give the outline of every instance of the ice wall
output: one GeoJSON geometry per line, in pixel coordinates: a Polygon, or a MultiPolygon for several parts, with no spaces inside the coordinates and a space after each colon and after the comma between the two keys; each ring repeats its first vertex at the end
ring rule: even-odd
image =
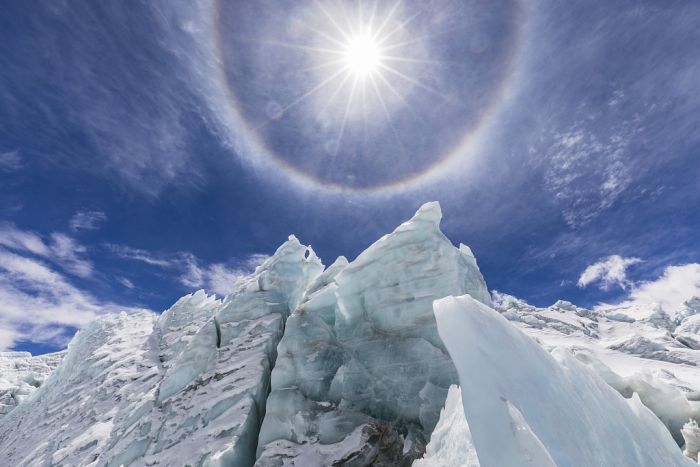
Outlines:
{"type": "Polygon", "coordinates": [[[149,343],[156,317],[152,313],[128,314],[103,316],[82,329],[72,341],[61,363],[34,395],[0,420],[0,457],[7,466],[86,465],[94,462],[109,449],[111,434],[130,412],[152,394],[158,378],[157,358],[153,357],[149,343]]]}
{"type": "MultiPolygon", "coordinates": [[[[376,242],[346,266],[342,260],[329,270],[319,286],[311,288],[287,322],[286,332],[280,343],[277,363],[272,374],[272,387],[258,445],[258,466],[296,462],[302,444],[305,452],[314,451],[328,464],[348,460],[349,453],[336,454],[328,445],[348,443],[351,436],[389,429],[386,437],[375,441],[384,445],[383,452],[390,452],[389,443],[396,444],[395,457],[386,461],[398,465],[420,457],[437,421],[450,385],[458,381],[455,369],[438,335],[432,308],[432,300],[451,294],[469,293],[490,305],[490,296],[472,253],[465,245],[455,248],[439,229],[441,213],[438,203],[428,203],[421,207],[413,218],[376,242]]],[[[375,453],[358,453],[368,465],[381,451],[375,446],[375,453]]]]}
{"type": "Polygon", "coordinates": [[[615,465],[621,467],[689,466],[694,464],[682,454],[661,422],[635,397],[630,404],[596,374],[578,362],[568,351],[556,350],[551,355],[489,307],[467,295],[459,297],[448,297],[435,302],[435,313],[439,332],[455,362],[460,378],[464,408],[478,456],[482,467],[497,467],[533,465],[550,465],[578,467],[615,465]]]}
{"type": "Polygon", "coordinates": [[[291,237],[255,273],[239,283],[236,290],[222,301],[201,291],[184,297],[159,317],[151,314],[105,316],[83,329],[72,342],[62,363],[35,395],[0,421],[0,458],[9,465],[95,465],[106,466],[151,465],[248,466],[254,464],[258,433],[269,389],[271,369],[287,315],[297,306],[303,293],[324,268],[311,250],[291,237]]]}
{"type": "Polygon", "coordinates": [[[89,465],[306,466],[407,466],[420,457],[419,467],[477,466],[476,448],[484,466],[684,465],[664,426],[646,407],[651,408],[686,446],[688,456],[697,455],[698,429],[687,418],[697,418],[698,393],[693,391],[700,356],[693,347],[700,329],[695,299],[675,315],[651,314],[648,319],[622,321],[561,301],[546,309],[535,308],[513,297],[495,293],[494,300],[509,324],[472,300],[466,309],[462,298],[446,308],[454,322],[452,344],[463,350],[454,357],[472,369],[461,377],[465,399],[457,389],[447,390],[460,379],[433,313],[433,301],[449,295],[471,294],[487,306],[491,301],[473,254],[465,245],[455,248],[439,230],[440,209],[436,202],[422,206],[413,218],[376,242],[351,263],[341,256],[326,270],[311,249],[292,236],[254,273],[238,282],[233,293],[221,300],[200,291],[182,298],[159,317],[148,313],[105,316],[80,331],[56,371],[41,385],[39,374],[48,375],[52,360],[34,366],[34,357],[0,354],[0,392],[5,381],[18,405],[0,419],[0,465],[89,465]],[[556,349],[551,356],[510,326],[517,326],[547,349],[571,346],[578,361],[556,349]],[[635,369],[654,364],[652,373],[616,374],[621,367],[635,369]],[[470,408],[478,417],[470,421],[474,442],[460,405],[470,408]],[[593,374],[597,373],[629,400],[623,400],[593,374]],[[593,358],[604,354],[609,368],[593,358]],[[17,385],[31,385],[30,396],[17,385]]]}

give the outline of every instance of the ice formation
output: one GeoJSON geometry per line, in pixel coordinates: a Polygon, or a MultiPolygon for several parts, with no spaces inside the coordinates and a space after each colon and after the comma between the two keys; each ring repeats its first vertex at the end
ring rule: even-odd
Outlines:
{"type": "Polygon", "coordinates": [[[291,310],[296,308],[304,290],[324,268],[313,252],[292,237],[251,276],[240,282],[236,291],[220,302],[201,291],[184,297],[159,317],[149,313],[103,317],[80,331],[57,369],[34,395],[0,420],[0,457],[10,465],[152,465],[253,465],[258,429],[264,414],[275,350],[284,329],[284,321],[291,310]]]}
{"type": "Polygon", "coordinates": [[[579,361],[593,370],[624,397],[630,399],[635,392],[642,402],[658,416],[667,427],[678,444],[684,444],[680,429],[688,419],[700,417],[700,396],[693,391],[700,387],[700,354],[685,343],[687,339],[698,338],[700,329],[695,327],[697,316],[688,305],[692,300],[683,305],[673,320],[666,319],[668,315],[653,307],[645,313],[639,309],[637,313],[647,316],[641,320],[611,318],[610,314],[620,314],[613,309],[600,313],[560,301],[548,308],[536,308],[514,297],[496,292],[494,296],[494,305],[502,315],[526,333],[540,342],[547,348],[562,347],[570,349],[579,361]]]}
{"type": "Polygon", "coordinates": [[[0,419],[8,413],[40,387],[46,379],[60,362],[65,352],[52,353],[33,357],[29,352],[0,352],[0,419]]]}
{"type": "Polygon", "coordinates": [[[475,448],[472,443],[471,434],[464,413],[461,390],[458,385],[452,385],[449,390],[445,406],[441,412],[439,421],[432,433],[430,441],[426,447],[426,451],[424,457],[415,461],[412,467],[476,467],[480,466],[475,448]]]}
{"type": "Polygon", "coordinates": [[[700,428],[694,419],[690,419],[682,428],[682,433],[685,443],[684,454],[689,458],[700,461],[699,451],[700,453],[700,428]]]}
{"type": "MultiPolygon", "coordinates": [[[[700,300],[689,300],[675,313],[623,309],[589,310],[561,300],[549,308],[538,308],[503,293],[490,296],[471,250],[463,244],[457,248],[438,230],[441,214],[438,203],[427,203],[410,219],[350,262],[342,256],[326,269],[313,251],[292,237],[250,276],[235,283],[234,292],[220,300],[201,291],[183,297],[161,316],[147,313],[106,315],[78,332],[65,353],[36,357],[23,353],[0,353],[0,464],[18,466],[51,465],[127,466],[131,465],[264,466],[391,465],[427,467],[470,467],[494,465],[491,456],[527,456],[519,465],[584,465],[599,448],[582,453],[584,442],[599,443],[605,452],[618,439],[623,461],[607,464],[624,466],[630,443],[641,443],[649,464],[662,453],[672,460],[659,465],[684,465],[681,452],[669,435],[692,456],[697,456],[698,429],[690,420],[700,420],[700,370],[700,300]],[[462,390],[457,390],[458,373],[438,330],[432,304],[437,298],[468,294],[508,318],[459,338],[471,350],[462,356],[479,369],[462,378],[462,390]],[[498,437],[485,441],[484,423],[491,414],[502,424],[498,437]],[[507,398],[483,405],[476,417],[464,417],[482,396],[488,402],[498,390],[507,398]],[[581,421],[555,417],[553,409],[568,404],[581,421]],[[552,444],[556,431],[577,435],[554,449],[552,444]],[[548,394],[553,404],[531,398],[533,393],[548,394]],[[594,404],[589,413],[582,413],[582,404],[594,404]],[[515,327],[534,338],[527,341],[515,327]]],[[[455,328],[482,318],[490,323],[496,318],[491,311],[456,320],[455,328]]]]}
{"type": "MultiPolygon", "coordinates": [[[[421,456],[430,434],[438,420],[449,386],[457,381],[455,369],[438,335],[432,310],[432,301],[448,294],[469,293],[490,305],[490,296],[472,253],[466,246],[455,247],[439,230],[441,214],[438,203],[429,203],[420,208],[413,218],[379,240],[347,265],[341,264],[323,278],[324,287],[313,287],[287,322],[285,334],[280,343],[277,363],[272,374],[272,392],[268,400],[267,413],[260,433],[258,465],[292,465],[303,443],[307,452],[317,446],[344,443],[360,429],[363,433],[386,432],[376,443],[395,444],[395,449],[382,449],[395,457],[381,460],[394,465],[405,464],[421,456]]],[[[352,459],[361,466],[378,461],[376,452],[361,452],[342,458],[324,457],[323,466],[352,459]]]]}
{"type": "Polygon", "coordinates": [[[556,349],[550,354],[513,326],[497,312],[469,296],[449,297],[435,301],[435,313],[440,334],[454,360],[459,374],[464,408],[480,463],[482,467],[524,466],[623,466],[636,467],[681,466],[694,465],[681,452],[659,420],[636,398],[631,407],[624,398],[594,373],[581,364],[566,350],[556,349]]]}

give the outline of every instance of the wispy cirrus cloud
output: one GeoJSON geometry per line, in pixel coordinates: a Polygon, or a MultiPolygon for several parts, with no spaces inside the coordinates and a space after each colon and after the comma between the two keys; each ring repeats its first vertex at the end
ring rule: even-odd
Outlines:
{"type": "Polygon", "coordinates": [[[134,283],[129,279],[125,277],[117,277],[116,280],[124,287],[128,289],[134,289],[135,287],[134,283]]]}
{"type": "Polygon", "coordinates": [[[562,214],[566,223],[574,229],[586,224],[612,206],[632,183],[633,174],[629,151],[630,143],[640,129],[633,123],[624,123],[609,129],[597,128],[595,132],[590,129],[590,122],[581,121],[574,124],[565,131],[554,133],[544,155],[531,148],[531,156],[544,167],[544,185],[553,195],[554,202],[562,208],[562,214]]]}
{"type": "Polygon", "coordinates": [[[581,274],[578,280],[577,285],[582,288],[586,287],[591,284],[597,283],[602,290],[608,290],[614,286],[618,286],[622,289],[628,288],[631,284],[627,278],[627,270],[630,266],[640,263],[641,259],[634,257],[625,258],[619,255],[612,255],[608,257],[588,266],[581,274]]]}
{"type": "Polygon", "coordinates": [[[143,250],[122,245],[108,244],[107,247],[111,252],[124,259],[141,262],[145,264],[167,270],[174,274],[179,282],[187,287],[200,288],[222,295],[232,292],[237,282],[243,277],[253,272],[256,267],[266,260],[270,256],[262,254],[253,254],[241,260],[236,260],[229,263],[205,263],[194,255],[188,252],[162,253],[154,253],[143,250]]]}
{"type": "Polygon", "coordinates": [[[0,224],[0,246],[25,254],[32,254],[50,261],[71,274],[84,278],[90,277],[93,273],[93,263],[85,257],[86,248],[70,237],[62,233],[52,233],[47,238],[34,232],[18,229],[14,224],[0,224]]]}
{"type": "Polygon", "coordinates": [[[23,165],[22,157],[21,157],[18,151],[10,151],[6,152],[0,153],[0,171],[11,172],[21,169],[23,165]]]}
{"type": "Polygon", "coordinates": [[[158,266],[168,268],[173,266],[173,259],[158,256],[145,250],[116,244],[110,244],[105,245],[109,251],[121,258],[134,261],[142,262],[152,266],[158,266]]]}
{"type": "MultiPolygon", "coordinates": [[[[151,13],[151,6],[147,5],[135,16],[133,7],[119,4],[97,7],[91,2],[80,1],[72,5],[57,3],[33,11],[32,21],[16,20],[25,27],[27,48],[44,51],[43,60],[37,61],[20,52],[20,48],[4,47],[0,70],[0,99],[16,110],[20,122],[33,117],[34,125],[42,128],[42,136],[27,136],[24,142],[28,153],[51,154],[52,161],[64,160],[65,165],[77,164],[94,174],[103,176],[136,194],[155,197],[176,178],[179,186],[199,183],[203,173],[189,146],[193,99],[180,73],[173,73],[179,52],[170,50],[164,42],[171,21],[151,13]],[[70,132],[79,132],[86,140],[85,146],[54,144],[70,132]],[[108,18],[122,18],[106,28],[92,27],[108,18]],[[42,102],[40,111],[25,112],[28,102],[42,102]],[[49,29],[36,26],[48,22],[55,26],[49,29]],[[122,46],[132,41],[139,44],[138,48],[122,46]],[[50,77],[50,86],[37,85],[50,77]],[[147,60],[158,55],[159,61],[147,60]],[[67,48],[71,50],[70,54],[61,53],[67,48]]],[[[14,167],[17,154],[7,153],[0,159],[0,167],[14,167]]]]}
{"type": "Polygon", "coordinates": [[[84,211],[79,211],[74,214],[69,223],[71,230],[75,232],[80,231],[85,231],[96,230],[100,227],[102,223],[106,221],[107,217],[104,212],[95,210],[82,210],[84,211]]]}

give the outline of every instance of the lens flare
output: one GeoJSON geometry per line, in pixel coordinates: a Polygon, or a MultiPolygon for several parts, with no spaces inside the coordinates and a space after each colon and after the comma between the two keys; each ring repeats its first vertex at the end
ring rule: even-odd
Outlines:
{"type": "Polygon", "coordinates": [[[381,64],[381,50],[376,40],[368,33],[364,33],[350,38],[346,45],[344,59],[345,57],[345,66],[357,77],[364,79],[378,72],[381,64]]]}

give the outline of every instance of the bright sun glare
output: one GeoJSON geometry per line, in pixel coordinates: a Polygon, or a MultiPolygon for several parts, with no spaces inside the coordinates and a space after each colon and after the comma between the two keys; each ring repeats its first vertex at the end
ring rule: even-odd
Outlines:
{"type": "Polygon", "coordinates": [[[366,78],[378,71],[381,64],[381,53],[379,45],[375,39],[369,34],[360,34],[350,38],[347,42],[344,52],[345,65],[357,78],[366,78]]]}
{"type": "Polygon", "coordinates": [[[356,14],[341,7],[327,9],[322,1],[318,0],[314,3],[322,26],[313,26],[303,22],[299,23],[310,33],[302,36],[314,39],[312,44],[273,43],[301,51],[313,58],[316,64],[300,70],[306,73],[313,72],[319,81],[310,83],[309,89],[300,94],[280,109],[281,114],[315,95],[323,95],[322,106],[316,115],[324,119],[329,109],[334,108],[339,116],[338,134],[332,147],[341,145],[348,121],[361,116],[367,128],[367,118],[376,110],[382,112],[396,136],[391,109],[395,104],[410,109],[402,91],[414,87],[445,98],[443,94],[422,81],[407,70],[432,62],[414,55],[413,49],[429,36],[411,35],[408,29],[421,12],[406,17],[400,10],[403,0],[397,0],[387,9],[380,9],[380,0],[364,3],[359,1],[356,14]],[[369,3],[371,8],[362,8],[369,3]]]}

